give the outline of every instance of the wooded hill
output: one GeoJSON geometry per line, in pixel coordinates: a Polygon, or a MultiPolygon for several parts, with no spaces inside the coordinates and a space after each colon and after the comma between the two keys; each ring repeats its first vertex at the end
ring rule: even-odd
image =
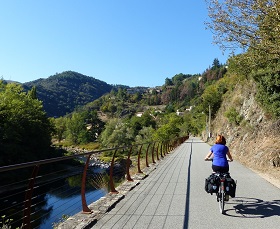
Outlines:
{"type": "Polygon", "coordinates": [[[25,91],[30,91],[32,87],[36,87],[37,98],[43,102],[44,109],[49,117],[60,117],[72,112],[76,107],[84,105],[100,97],[106,93],[110,92],[114,87],[113,85],[110,85],[103,81],[76,72],[71,71],[67,71],[51,76],[45,79],[40,79],[22,84],[25,91]]]}

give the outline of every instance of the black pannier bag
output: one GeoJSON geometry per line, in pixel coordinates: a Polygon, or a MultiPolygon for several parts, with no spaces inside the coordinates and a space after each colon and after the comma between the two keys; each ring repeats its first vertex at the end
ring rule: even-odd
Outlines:
{"type": "Polygon", "coordinates": [[[236,182],[230,177],[228,178],[226,178],[226,182],[225,185],[226,189],[226,193],[232,197],[233,198],[235,197],[236,191],[236,182]]]}
{"type": "Polygon", "coordinates": [[[219,177],[214,174],[212,174],[207,178],[205,180],[205,191],[208,193],[217,193],[219,189],[220,181],[219,177]]]}

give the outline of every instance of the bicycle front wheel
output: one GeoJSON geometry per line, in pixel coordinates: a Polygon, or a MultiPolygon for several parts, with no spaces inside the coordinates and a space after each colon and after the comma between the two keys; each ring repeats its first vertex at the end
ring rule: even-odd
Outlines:
{"type": "Polygon", "coordinates": [[[219,193],[219,205],[220,213],[223,214],[224,213],[225,199],[225,193],[219,193]]]}

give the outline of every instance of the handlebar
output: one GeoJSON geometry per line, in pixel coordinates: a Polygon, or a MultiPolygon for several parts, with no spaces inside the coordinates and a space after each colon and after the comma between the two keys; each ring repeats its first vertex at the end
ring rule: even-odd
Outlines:
{"type": "MultiPolygon", "coordinates": [[[[208,161],[213,161],[213,158],[206,158],[203,160],[208,161]]],[[[231,160],[227,159],[228,162],[232,162],[234,160],[231,160]]]]}

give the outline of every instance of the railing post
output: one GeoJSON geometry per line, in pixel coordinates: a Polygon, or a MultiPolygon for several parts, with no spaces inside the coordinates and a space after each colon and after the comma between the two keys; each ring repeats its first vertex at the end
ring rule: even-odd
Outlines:
{"type": "Polygon", "coordinates": [[[173,142],[175,141],[170,142],[172,141],[169,141],[169,145],[168,148],[169,146],[169,151],[172,151],[173,149],[173,142]]]}
{"type": "Polygon", "coordinates": [[[88,155],[87,160],[84,167],[83,175],[82,180],[81,191],[82,207],[82,211],[83,213],[87,213],[88,214],[92,212],[88,207],[86,202],[85,193],[86,181],[87,171],[91,155],[92,154],[88,155]]]}
{"type": "Polygon", "coordinates": [[[151,143],[149,143],[147,147],[146,154],[146,167],[149,167],[148,158],[148,154],[149,148],[151,143]]]}
{"type": "Polygon", "coordinates": [[[118,192],[115,188],[113,179],[113,175],[114,163],[115,157],[117,150],[118,149],[116,149],[113,155],[110,168],[110,179],[109,181],[111,193],[115,193],[117,194],[118,192]]]}
{"type": "Polygon", "coordinates": [[[172,151],[172,144],[173,144],[170,140],[168,143],[168,152],[172,151]]]}
{"type": "Polygon", "coordinates": [[[156,163],[154,158],[154,154],[155,144],[157,143],[154,142],[152,150],[152,162],[155,164],[156,163]]]}
{"type": "Polygon", "coordinates": [[[158,150],[160,142],[159,144],[158,142],[156,153],[157,151],[157,161],[159,161],[159,154],[158,150]]]}
{"type": "Polygon", "coordinates": [[[29,181],[28,187],[26,191],[25,197],[24,210],[23,225],[23,229],[30,229],[31,227],[30,221],[31,211],[31,206],[33,191],[36,177],[38,173],[39,167],[39,165],[35,165],[35,166],[32,173],[31,178],[29,181]]]}
{"type": "Polygon", "coordinates": [[[140,156],[142,149],[143,144],[142,144],[139,151],[138,152],[138,173],[144,173],[141,171],[140,164],[140,156]]]}
{"type": "Polygon", "coordinates": [[[133,146],[131,146],[130,151],[129,151],[127,160],[126,167],[127,181],[133,181],[133,180],[130,175],[130,168],[131,162],[130,158],[133,146]]]}

